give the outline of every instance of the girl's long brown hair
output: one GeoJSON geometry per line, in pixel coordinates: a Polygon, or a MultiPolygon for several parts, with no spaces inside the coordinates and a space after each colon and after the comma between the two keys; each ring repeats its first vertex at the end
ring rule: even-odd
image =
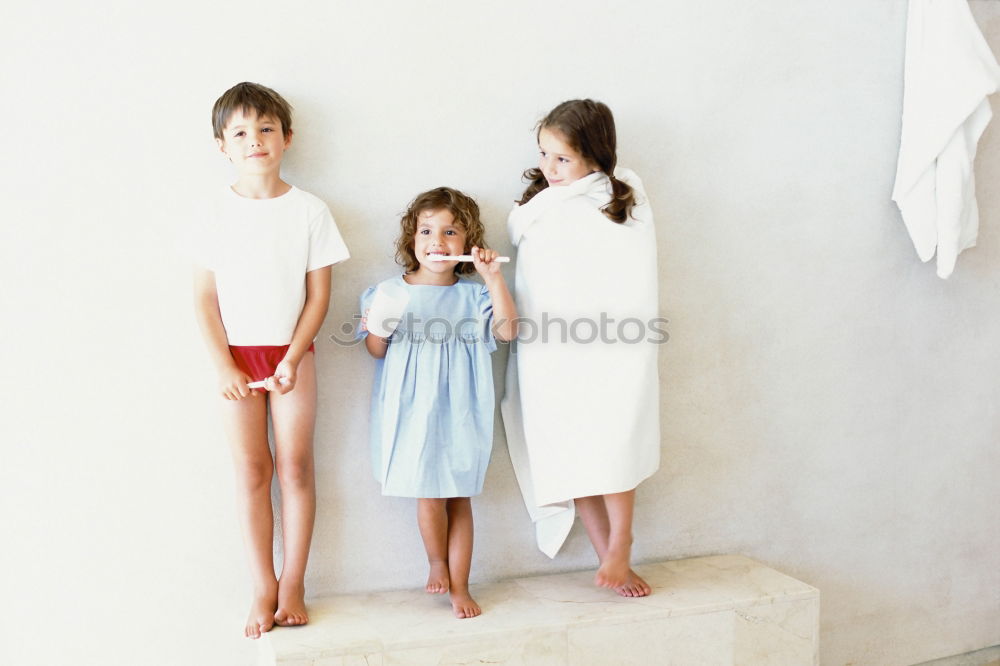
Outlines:
{"type": "MultiPolygon", "coordinates": [[[[616,134],[613,116],[607,105],[595,100],[568,100],[557,106],[538,123],[536,135],[543,129],[559,132],[565,141],[586,160],[595,164],[609,177],[612,189],[612,199],[601,211],[613,222],[622,223],[626,221],[635,202],[634,191],[630,186],[614,177],[614,170],[617,162],[616,149],[616,134]]],[[[530,168],[523,173],[523,177],[529,184],[518,203],[523,205],[548,186],[547,181],[539,168],[530,168]]]]}

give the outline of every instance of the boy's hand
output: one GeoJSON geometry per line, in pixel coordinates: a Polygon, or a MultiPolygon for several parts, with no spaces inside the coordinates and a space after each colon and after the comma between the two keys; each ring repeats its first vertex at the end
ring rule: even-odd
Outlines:
{"type": "Polygon", "coordinates": [[[297,377],[296,370],[296,365],[287,360],[283,360],[277,365],[273,376],[267,378],[265,386],[269,391],[273,391],[283,395],[294,389],[297,377]]]}
{"type": "Polygon", "coordinates": [[[493,260],[499,255],[495,250],[483,249],[473,246],[470,253],[473,259],[473,264],[477,271],[485,280],[489,280],[500,273],[500,263],[493,260]]]}
{"type": "Polygon", "coordinates": [[[251,381],[251,378],[234,364],[221,371],[219,375],[220,391],[223,397],[228,400],[239,400],[246,397],[257,395],[257,391],[248,388],[247,384],[251,381]]]}

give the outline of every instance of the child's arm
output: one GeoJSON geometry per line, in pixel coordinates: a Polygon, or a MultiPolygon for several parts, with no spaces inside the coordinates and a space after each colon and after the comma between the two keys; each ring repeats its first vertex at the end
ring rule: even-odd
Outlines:
{"type": "Polygon", "coordinates": [[[306,273],[306,299],[294,331],[292,341],[282,361],[276,366],[274,377],[281,380],[269,382],[268,388],[283,394],[293,390],[297,377],[297,367],[322,325],[328,311],[329,303],[332,266],[326,266],[306,273]]]}
{"type": "Polygon", "coordinates": [[[219,376],[220,390],[225,399],[237,400],[257,393],[247,387],[250,377],[237,367],[229,350],[228,339],[223,324],[219,307],[214,272],[197,266],[194,272],[194,297],[196,317],[211,358],[219,376]]]}
{"type": "Polygon", "coordinates": [[[365,338],[365,345],[367,350],[373,358],[381,359],[385,357],[387,353],[389,343],[388,339],[381,337],[369,332],[369,333],[365,338]]]}
{"type": "Polygon", "coordinates": [[[500,263],[493,260],[498,256],[497,251],[473,247],[471,253],[475,267],[484,280],[489,292],[493,307],[493,334],[499,340],[507,342],[514,339],[517,335],[517,314],[515,305],[500,269],[500,263]]]}

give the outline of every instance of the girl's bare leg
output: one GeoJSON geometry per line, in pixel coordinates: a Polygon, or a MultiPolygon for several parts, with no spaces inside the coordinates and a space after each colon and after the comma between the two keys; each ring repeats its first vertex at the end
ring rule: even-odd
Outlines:
{"type": "MultiPolygon", "coordinates": [[[[592,496],[574,499],[575,505],[600,561],[603,565],[608,556],[611,527],[606,503],[605,496],[592,496]]],[[[651,587],[629,567],[625,583],[614,587],[615,591],[621,596],[628,597],[640,597],[650,595],[651,587]]],[[[631,529],[629,524],[629,534],[631,529]]]]}
{"type": "Polygon", "coordinates": [[[305,593],[304,580],[316,511],[313,439],[316,409],[316,379],[314,353],[306,352],[298,366],[296,383],[293,390],[283,395],[276,392],[270,393],[272,420],[275,436],[275,457],[282,502],[283,562],[281,575],[278,584],[278,603],[274,618],[275,622],[282,626],[304,625],[309,621],[304,598],[305,593]]]}
{"type": "Polygon", "coordinates": [[[271,483],[273,472],[273,463],[267,439],[267,422],[266,399],[260,394],[235,401],[226,401],[224,405],[224,423],[230,441],[236,476],[237,507],[246,547],[254,586],[254,597],[244,632],[246,637],[255,639],[272,628],[278,599],[278,583],[274,574],[273,555],[273,515],[271,503],[271,483]]]}
{"type": "Polygon", "coordinates": [[[595,578],[595,583],[603,587],[616,588],[626,584],[628,577],[632,536],[631,531],[634,500],[634,490],[621,493],[603,495],[609,522],[608,549],[595,578]]]}
{"type": "Polygon", "coordinates": [[[469,593],[468,584],[473,546],[473,517],[470,498],[449,498],[447,502],[448,524],[448,561],[450,576],[450,596],[455,616],[459,618],[475,617],[481,614],[481,609],[469,593]]]}
{"type": "Polygon", "coordinates": [[[448,500],[436,498],[422,498],[417,500],[418,524],[427,555],[430,569],[428,579],[425,588],[428,593],[437,594],[443,594],[449,591],[450,578],[449,569],[448,535],[449,531],[449,518],[447,508],[448,500]]]}

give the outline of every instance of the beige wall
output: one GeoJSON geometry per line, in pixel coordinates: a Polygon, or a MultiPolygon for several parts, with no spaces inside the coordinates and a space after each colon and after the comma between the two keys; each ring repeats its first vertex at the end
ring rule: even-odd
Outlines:
{"type": "MultiPolygon", "coordinates": [[[[612,11],[606,2],[574,3],[403,3],[166,4],[150,9],[123,2],[21,6],[0,25],[0,79],[5,114],[0,201],[0,299],[3,306],[4,509],[3,590],[1,661],[15,663],[142,663],[247,663],[248,648],[237,637],[249,595],[228,454],[218,422],[212,375],[191,315],[184,229],[201,214],[197,198],[227,182],[230,173],[209,135],[209,105],[232,82],[255,79],[281,90],[296,107],[296,134],[285,176],[328,201],[355,257],[335,270],[332,310],[318,342],[322,408],[316,441],[320,506],[308,583],[314,593],[417,586],[426,572],[411,501],[382,498],[368,468],[366,416],[372,364],[361,349],[336,346],[328,339],[353,312],[362,288],[395,272],[390,249],[398,213],[416,192],[444,183],[463,189],[480,199],[493,245],[507,251],[504,217],[535,154],[530,127],[550,106],[566,98],[591,95],[609,103],[619,119],[620,161],[642,174],[658,217],[663,312],[672,321],[662,360],[663,470],[640,488],[635,553],[643,561],[716,553],[746,553],[822,589],[823,664],[904,665],[998,643],[1000,517],[996,477],[1000,431],[1000,231],[1000,129],[989,127],[977,165],[983,226],[979,247],[962,255],[948,282],[918,260],[890,197],[898,142],[906,2],[640,2],[612,11]]],[[[535,550],[499,430],[484,496],[477,500],[476,580],[594,566],[594,559],[579,527],[554,563],[535,550]]],[[[995,53],[1000,50],[1000,3],[972,0],[995,53]]],[[[506,358],[497,354],[498,386],[506,358]]]]}

